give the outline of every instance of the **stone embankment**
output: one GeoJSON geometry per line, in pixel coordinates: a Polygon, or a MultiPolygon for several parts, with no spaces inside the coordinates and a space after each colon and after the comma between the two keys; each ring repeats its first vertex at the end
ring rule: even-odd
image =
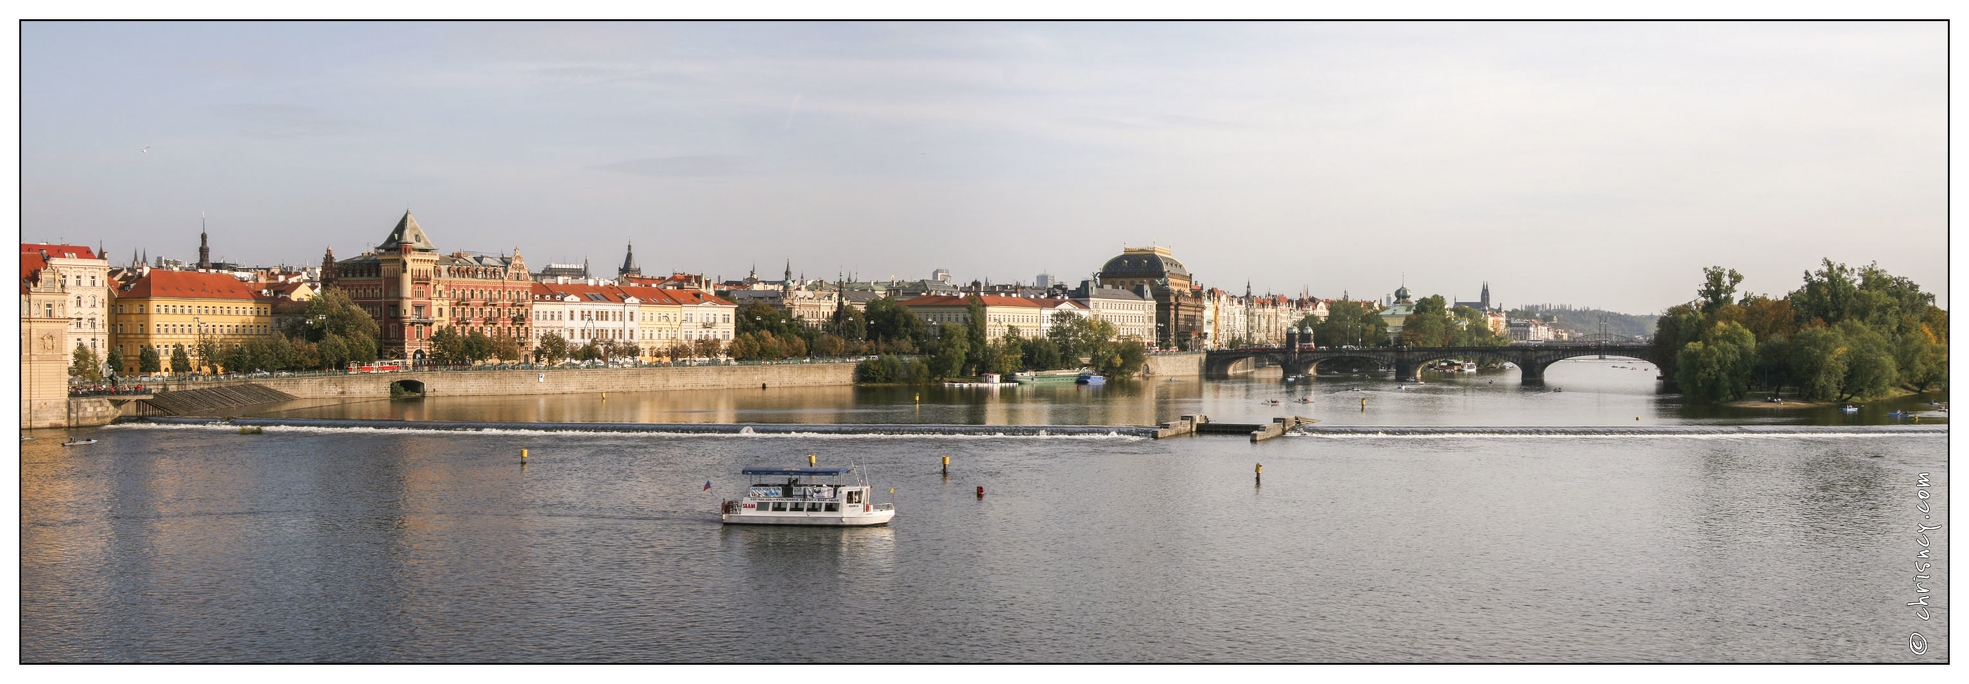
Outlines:
{"type": "MultiPolygon", "coordinates": [[[[174,391],[156,394],[139,402],[147,404],[151,410],[145,415],[200,415],[233,408],[294,400],[294,396],[281,391],[255,384],[241,384],[174,391]]],[[[125,407],[126,413],[132,409],[125,407]]]]}
{"type": "Polygon", "coordinates": [[[849,385],[854,383],[854,363],[791,364],[574,369],[459,371],[420,371],[393,373],[368,373],[164,383],[166,394],[216,387],[255,385],[298,399],[341,398],[390,398],[393,385],[399,392],[435,396],[495,396],[761,388],[804,386],[849,385]]]}
{"type": "Polygon", "coordinates": [[[1204,371],[1205,352],[1153,353],[1146,358],[1142,372],[1143,377],[1170,376],[1202,376],[1204,371]]]}

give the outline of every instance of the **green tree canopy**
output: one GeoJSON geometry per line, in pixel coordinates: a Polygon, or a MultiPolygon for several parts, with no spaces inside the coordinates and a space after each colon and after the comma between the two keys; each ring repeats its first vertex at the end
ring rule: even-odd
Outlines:
{"type": "Polygon", "coordinates": [[[936,340],[937,348],[929,363],[933,376],[941,378],[958,376],[962,374],[966,361],[970,354],[968,325],[960,323],[944,323],[939,328],[939,333],[936,340]]]}
{"type": "Polygon", "coordinates": [[[1756,338],[1749,330],[1734,322],[1721,322],[1713,325],[1699,336],[1698,340],[1683,347],[1677,354],[1677,379],[1684,395],[1711,401],[1727,401],[1741,398],[1748,392],[1757,350],[1756,338]]]}
{"type": "Polygon", "coordinates": [[[877,344],[907,352],[922,348],[928,340],[929,328],[924,320],[892,297],[885,297],[871,301],[866,307],[867,329],[867,339],[877,344]]]}
{"type": "Polygon", "coordinates": [[[568,340],[556,332],[550,332],[543,335],[534,352],[536,359],[542,363],[555,364],[568,359],[571,351],[568,340]]]}
{"type": "Polygon", "coordinates": [[[1698,288],[1698,299],[1704,312],[1712,311],[1718,307],[1730,303],[1737,286],[1742,282],[1743,276],[1733,269],[1726,269],[1720,266],[1714,266],[1704,269],[1704,284],[1698,288]]]}
{"type": "Polygon", "coordinates": [[[94,352],[79,341],[71,354],[72,362],[68,370],[69,375],[93,382],[101,379],[101,370],[94,352]]]}
{"type": "Polygon", "coordinates": [[[1379,309],[1367,303],[1347,300],[1341,300],[1330,303],[1328,318],[1314,328],[1317,345],[1332,347],[1352,346],[1363,347],[1387,346],[1389,337],[1386,323],[1378,314],[1379,309]]]}

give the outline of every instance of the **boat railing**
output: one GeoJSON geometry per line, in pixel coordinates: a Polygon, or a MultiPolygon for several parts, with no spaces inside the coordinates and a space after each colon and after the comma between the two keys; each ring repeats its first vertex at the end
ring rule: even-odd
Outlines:
{"type": "Polygon", "coordinates": [[[765,490],[757,490],[748,492],[747,496],[755,500],[810,501],[842,501],[846,494],[838,489],[826,495],[808,490],[796,490],[790,496],[776,488],[769,491],[765,490]]]}

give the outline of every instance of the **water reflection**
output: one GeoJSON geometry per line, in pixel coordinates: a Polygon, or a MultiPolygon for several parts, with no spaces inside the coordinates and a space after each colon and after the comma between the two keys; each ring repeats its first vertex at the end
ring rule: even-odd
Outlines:
{"type": "Polygon", "coordinates": [[[692,423],[883,423],[1147,425],[1201,413],[1221,422],[1263,422],[1285,415],[1309,416],[1329,425],[1452,425],[1479,426],[1737,424],[1890,424],[1917,420],[1891,418],[1887,413],[1899,409],[1918,413],[1918,422],[1946,423],[1946,416],[1926,404],[1945,397],[1917,396],[1865,404],[1859,413],[1845,414],[1834,408],[1736,407],[1694,404],[1660,393],[1653,366],[1625,359],[1575,359],[1550,366],[1543,385],[1521,385],[1515,369],[1468,373],[1425,373],[1421,383],[1395,382],[1390,374],[1301,378],[1286,382],[1275,367],[1232,379],[1151,378],[1092,387],[1059,384],[977,388],[885,386],[851,386],[496,397],[431,397],[418,400],[374,400],[342,404],[309,399],[261,410],[257,415],[278,417],[469,421],[692,423]]]}

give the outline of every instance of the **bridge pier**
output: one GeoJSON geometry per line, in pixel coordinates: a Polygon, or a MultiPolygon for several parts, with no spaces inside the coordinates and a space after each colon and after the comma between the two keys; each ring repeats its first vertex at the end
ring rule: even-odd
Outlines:
{"type": "Polygon", "coordinates": [[[1544,385],[1544,371],[1549,364],[1523,361],[1516,362],[1521,373],[1521,385],[1544,385]]]}
{"type": "Polygon", "coordinates": [[[1282,377],[1287,378],[1302,374],[1310,377],[1314,372],[1318,361],[1314,359],[1290,359],[1280,363],[1283,373],[1282,377]]]}

